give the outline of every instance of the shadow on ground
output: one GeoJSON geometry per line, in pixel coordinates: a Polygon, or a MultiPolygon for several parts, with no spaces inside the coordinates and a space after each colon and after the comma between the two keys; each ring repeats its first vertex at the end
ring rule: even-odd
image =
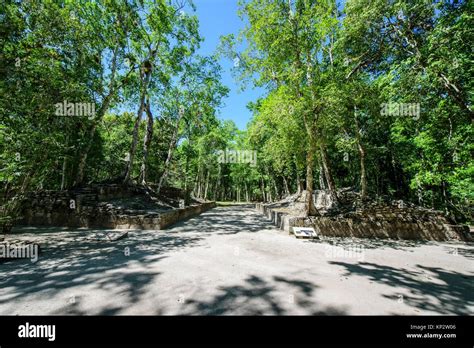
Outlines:
{"type": "Polygon", "coordinates": [[[345,276],[349,277],[355,275],[367,277],[369,280],[387,285],[393,288],[394,292],[382,296],[395,300],[399,299],[400,290],[405,289],[409,291],[410,295],[403,295],[403,301],[411,307],[426,311],[431,311],[441,314],[473,315],[472,310],[474,307],[474,277],[465,274],[447,270],[436,267],[427,267],[420,265],[416,265],[416,270],[410,270],[364,262],[356,264],[331,261],[330,264],[341,266],[346,269],[345,276]]]}
{"type": "MultiPolygon", "coordinates": [[[[440,245],[440,242],[432,241],[404,240],[361,238],[352,238],[326,237],[322,236],[322,239],[309,239],[305,242],[314,243],[327,244],[343,248],[348,250],[356,246],[362,249],[384,249],[401,250],[407,252],[415,252],[416,248],[428,245],[440,245]]],[[[441,242],[444,248],[447,253],[460,255],[474,260],[474,243],[470,242],[462,242],[454,241],[452,242],[441,242]]]]}
{"type": "Polygon", "coordinates": [[[202,219],[192,219],[174,224],[168,231],[173,232],[178,231],[179,233],[188,232],[198,232],[213,233],[219,235],[223,235],[236,234],[242,232],[256,232],[264,230],[270,230],[275,229],[271,222],[267,220],[261,215],[254,210],[252,205],[240,205],[238,210],[235,206],[218,207],[201,214],[202,219]]]}
{"type": "Polygon", "coordinates": [[[191,307],[186,310],[186,314],[197,315],[282,315],[295,313],[295,310],[299,310],[306,315],[342,315],[347,314],[343,307],[339,308],[330,306],[322,307],[312,300],[313,295],[318,286],[306,281],[274,276],[270,281],[266,281],[260,277],[253,275],[247,278],[243,284],[231,286],[224,286],[219,288],[220,294],[207,301],[200,301],[191,299],[186,301],[186,306],[191,307]]]}
{"type": "MultiPolygon", "coordinates": [[[[72,289],[80,285],[93,284],[95,288],[105,289],[110,292],[111,299],[118,292],[127,299],[129,303],[137,302],[144,291],[145,286],[153,281],[160,273],[156,272],[151,265],[166,257],[165,252],[192,247],[198,243],[202,238],[195,236],[170,236],[163,233],[136,231],[129,231],[131,237],[113,242],[102,240],[96,240],[95,236],[103,234],[105,230],[69,230],[49,228],[43,229],[27,228],[28,234],[14,233],[11,238],[18,236],[36,238],[40,244],[43,252],[35,264],[29,260],[15,260],[7,261],[1,264],[0,281],[0,305],[13,301],[19,301],[30,295],[40,295],[50,299],[61,296],[65,290],[72,289]],[[140,266],[140,271],[134,271],[130,269],[131,265],[140,266]]],[[[64,298],[64,305],[51,314],[91,314],[78,311],[81,296],[74,296],[74,299],[64,298]]]]}
{"type": "MultiPolygon", "coordinates": [[[[25,228],[10,237],[38,238],[44,253],[36,264],[26,260],[7,261],[0,265],[0,307],[7,308],[9,303],[20,303],[34,297],[38,304],[44,300],[65,301],[55,305],[47,314],[71,314],[75,315],[94,314],[110,315],[119,314],[127,305],[132,306],[146,296],[149,284],[157,284],[156,278],[160,276],[156,265],[171,252],[206,245],[202,241],[210,235],[230,235],[242,232],[255,232],[275,229],[272,224],[253,210],[228,207],[220,207],[209,211],[196,218],[176,224],[165,232],[141,231],[129,231],[130,237],[113,242],[97,240],[94,235],[103,233],[103,230],[51,228],[25,228]],[[120,296],[122,302],[117,302],[107,307],[99,304],[95,313],[83,313],[81,304],[88,294],[76,294],[73,299],[63,298],[67,293],[74,293],[80,285],[92,285],[93,289],[105,290],[111,299],[120,296]]],[[[315,294],[321,285],[299,279],[300,271],[294,276],[286,277],[282,275],[265,277],[249,272],[250,276],[235,284],[231,283],[217,287],[213,284],[208,288],[197,289],[195,294],[185,301],[181,314],[206,315],[244,314],[249,315],[279,315],[299,313],[314,315],[343,315],[349,313],[346,307],[323,306],[315,301],[315,294]],[[208,298],[206,290],[218,290],[208,298]]],[[[328,263],[343,268],[346,277],[362,276],[373,282],[389,286],[389,292],[381,295],[388,299],[397,299],[403,288],[405,303],[411,307],[440,314],[471,314],[474,307],[474,276],[440,268],[416,265],[415,269],[398,268],[368,262],[350,263],[331,261],[328,263]]],[[[333,239],[332,245],[347,247],[360,243],[366,249],[387,248],[405,250],[427,244],[422,242],[405,241],[333,239]]],[[[162,307],[154,308],[150,307],[145,314],[164,314],[162,307]]],[[[472,254],[472,249],[465,245],[459,254],[469,258],[472,254]]],[[[308,243],[329,243],[325,241],[308,241],[308,243]]]]}

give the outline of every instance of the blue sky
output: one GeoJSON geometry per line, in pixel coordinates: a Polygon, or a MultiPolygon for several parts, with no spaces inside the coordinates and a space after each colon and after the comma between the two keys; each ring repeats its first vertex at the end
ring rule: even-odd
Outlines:
{"type": "MultiPolygon", "coordinates": [[[[214,53],[218,45],[220,36],[230,34],[237,34],[244,24],[238,16],[237,12],[238,8],[237,4],[237,0],[193,0],[196,7],[196,14],[198,17],[200,25],[200,33],[204,40],[199,51],[200,55],[210,55],[214,53]]],[[[245,91],[239,91],[239,87],[235,81],[231,74],[232,61],[225,59],[221,59],[220,63],[223,68],[222,79],[222,83],[230,89],[229,95],[224,101],[224,105],[221,109],[219,115],[220,119],[230,119],[234,121],[239,129],[244,130],[251,117],[251,113],[246,107],[247,103],[251,101],[255,101],[265,92],[261,89],[253,89],[249,85],[245,91]]]]}

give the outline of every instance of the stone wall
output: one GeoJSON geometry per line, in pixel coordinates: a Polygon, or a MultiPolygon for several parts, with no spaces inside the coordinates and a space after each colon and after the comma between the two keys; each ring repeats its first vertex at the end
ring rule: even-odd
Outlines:
{"type": "Polygon", "coordinates": [[[119,209],[108,202],[110,200],[138,196],[145,201],[149,198],[138,188],[128,187],[122,187],[118,185],[108,185],[106,186],[96,186],[85,189],[66,191],[44,191],[28,195],[23,205],[22,217],[18,223],[20,225],[50,226],[85,227],[105,228],[148,229],[158,230],[165,228],[174,223],[198,214],[215,207],[215,202],[198,203],[182,208],[161,207],[160,209],[148,210],[119,209]]]}
{"type": "Polygon", "coordinates": [[[198,205],[193,205],[188,207],[177,209],[167,212],[161,214],[160,217],[161,218],[160,225],[161,229],[165,228],[175,223],[200,214],[217,206],[215,202],[205,202],[207,203],[202,203],[198,205]]]}
{"type": "Polygon", "coordinates": [[[175,223],[200,214],[216,206],[216,202],[207,202],[205,203],[188,206],[184,208],[178,208],[158,213],[142,215],[119,215],[121,216],[105,215],[100,222],[95,221],[94,227],[102,227],[122,229],[162,230],[175,223]]]}
{"type": "Polygon", "coordinates": [[[382,238],[398,239],[447,241],[445,240],[469,240],[469,227],[460,225],[453,225],[439,212],[418,208],[397,208],[390,206],[380,207],[368,210],[362,210],[331,217],[324,216],[318,217],[293,216],[281,208],[275,208],[262,204],[257,204],[256,208],[277,226],[282,229],[289,232],[293,226],[308,227],[313,227],[319,235],[330,237],[382,238]]]}

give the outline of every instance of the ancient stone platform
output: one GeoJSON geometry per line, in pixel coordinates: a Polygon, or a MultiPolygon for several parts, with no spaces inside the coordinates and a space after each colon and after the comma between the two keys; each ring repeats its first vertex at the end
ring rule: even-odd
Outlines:
{"type": "Polygon", "coordinates": [[[22,211],[22,217],[17,225],[52,226],[83,227],[155,230],[163,229],[177,222],[196,215],[214,207],[216,202],[192,202],[189,206],[183,207],[174,206],[158,202],[140,187],[124,187],[120,185],[96,185],[89,188],[64,191],[43,191],[29,194],[25,200],[22,211]]]}
{"type": "MultiPolygon", "coordinates": [[[[322,216],[308,217],[303,213],[304,203],[297,201],[290,203],[284,201],[264,204],[259,202],[255,208],[273,222],[277,227],[291,233],[293,227],[313,227],[319,235],[330,237],[345,237],[420,240],[427,240],[446,241],[450,240],[469,241],[472,237],[468,226],[458,225],[451,221],[440,212],[394,201],[388,204],[374,203],[360,208],[330,214],[331,206],[316,206],[320,212],[322,216]]],[[[325,199],[315,199],[317,204],[325,199]]]]}

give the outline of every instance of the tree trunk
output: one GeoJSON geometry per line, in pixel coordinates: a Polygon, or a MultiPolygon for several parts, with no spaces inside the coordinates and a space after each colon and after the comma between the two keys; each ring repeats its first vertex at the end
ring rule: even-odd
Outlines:
{"type": "Polygon", "coordinates": [[[282,176],[283,180],[283,184],[285,192],[285,196],[288,196],[290,193],[289,189],[288,182],[285,176],[282,176]]]}
{"type": "Polygon", "coordinates": [[[85,169],[88,155],[90,151],[95,133],[98,123],[103,117],[107,111],[109,107],[113,97],[116,92],[115,83],[116,85],[115,76],[117,68],[117,63],[118,49],[115,49],[112,63],[111,72],[111,77],[109,85],[109,89],[108,93],[104,99],[103,98],[102,104],[93,120],[93,124],[86,138],[87,139],[87,143],[86,147],[80,156],[79,161],[78,168],[74,185],[77,186],[82,184],[84,180],[85,169]]]}
{"type": "MultiPolygon", "coordinates": [[[[306,202],[306,214],[309,216],[313,216],[318,215],[312,196],[314,190],[314,186],[313,171],[314,161],[315,143],[316,141],[314,137],[313,127],[307,125],[307,129],[309,140],[309,144],[306,156],[306,198],[305,196],[306,202]]],[[[307,123],[308,121],[304,122],[307,123]]]]}
{"type": "Polygon", "coordinates": [[[443,203],[445,214],[447,214],[449,213],[448,206],[447,202],[448,200],[447,196],[446,181],[442,180],[441,184],[442,190],[443,203]]]}
{"type": "Polygon", "coordinates": [[[203,179],[202,176],[202,172],[201,168],[198,163],[198,171],[197,192],[197,196],[198,198],[202,198],[202,183],[203,179]]]}
{"type": "Polygon", "coordinates": [[[153,116],[151,112],[150,102],[148,97],[145,109],[147,116],[147,125],[144,137],[143,146],[143,156],[142,163],[140,171],[140,179],[141,183],[145,185],[147,181],[147,161],[150,147],[153,135],[153,125],[154,121],[153,116]]]}
{"type": "Polygon", "coordinates": [[[367,198],[367,180],[366,176],[365,159],[365,150],[360,142],[358,142],[358,146],[360,157],[360,167],[361,175],[360,179],[361,193],[361,199],[364,200],[367,198]]]}
{"type": "Polygon", "coordinates": [[[206,182],[204,192],[204,196],[203,198],[207,200],[207,196],[209,185],[210,172],[209,170],[207,171],[206,182]]]}
{"type": "Polygon", "coordinates": [[[275,178],[273,177],[272,176],[272,180],[275,192],[275,200],[277,200],[281,197],[280,196],[276,182],[275,178]]]}
{"type": "Polygon", "coordinates": [[[67,155],[65,155],[63,160],[62,171],[61,180],[61,184],[60,189],[61,191],[65,189],[66,185],[66,178],[67,160],[67,155]]]}
{"type": "Polygon", "coordinates": [[[306,191],[310,193],[306,195],[306,214],[309,216],[313,216],[318,214],[313,201],[312,196],[314,188],[313,183],[313,174],[314,158],[314,154],[316,146],[314,119],[309,119],[310,115],[305,112],[304,119],[304,123],[308,138],[308,147],[306,155],[306,191]]]}
{"type": "Polygon", "coordinates": [[[362,144],[360,129],[359,123],[357,117],[356,108],[354,108],[354,118],[356,130],[356,139],[359,153],[360,157],[360,178],[361,196],[361,200],[365,200],[367,196],[367,180],[366,176],[365,157],[365,150],[362,144]]]}
{"type": "Polygon", "coordinates": [[[267,195],[267,199],[269,202],[273,202],[273,199],[271,191],[271,186],[269,184],[269,183],[266,185],[268,189],[267,195]]]}
{"type": "Polygon", "coordinates": [[[84,180],[85,170],[88,154],[92,146],[93,140],[98,123],[102,119],[109,107],[111,100],[113,96],[111,91],[105,99],[101,107],[97,113],[97,115],[93,122],[94,122],[86,138],[87,140],[87,144],[85,149],[80,156],[76,178],[74,184],[76,186],[82,184],[84,180]]]}
{"type": "Polygon", "coordinates": [[[191,145],[190,135],[188,130],[188,136],[189,142],[187,147],[186,148],[186,154],[185,173],[185,200],[185,204],[188,205],[190,204],[191,196],[191,191],[189,187],[189,154],[189,149],[191,145]]]}
{"type": "Polygon", "coordinates": [[[138,140],[138,136],[139,126],[140,125],[144,107],[144,98],[142,98],[140,104],[135,121],[132,136],[132,140],[130,149],[126,160],[125,167],[123,175],[123,183],[127,183],[129,181],[133,165],[136,148],[138,140]]]}
{"type": "Polygon", "coordinates": [[[199,179],[199,175],[197,172],[196,177],[194,180],[194,184],[192,192],[193,192],[194,197],[198,197],[198,189],[199,179]]]}
{"type": "Polygon", "coordinates": [[[326,190],[327,187],[326,186],[324,174],[324,170],[322,164],[320,156],[318,160],[319,170],[319,185],[321,190],[326,190]]]}
{"type": "Polygon", "coordinates": [[[322,142],[319,143],[320,151],[323,168],[326,180],[328,187],[329,193],[333,201],[337,204],[338,202],[336,187],[332,174],[331,168],[329,162],[328,156],[326,150],[326,149],[322,142]]]}
{"type": "Polygon", "coordinates": [[[148,85],[151,77],[151,70],[145,71],[145,77],[141,71],[141,81],[142,85],[140,97],[140,101],[134,126],[132,137],[132,141],[130,149],[126,163],[124,172],[123,177],[123,182],[126,183],[129,181],[133,167],[135,153],[138,140],[138,135],[139,127],[141,120],[145,107],[145,99],[147,96],[148,85]]]}
{"type": "Polygon", "coordinates": [[[168,174],[169,166],[171,162],[175,147],[177,140],[178,133],[179,129],[179,125],[182,117],[182,113],[179,113],[179,114],[173,134],[169,144],[168,153],[167,158],[165,162],[164,171],[161,176],[159,180],[156,192],[159,193],[164,182],[168,174]]]}
{"type": "Polygon", "coordinates": [[[301,177],[299,173],[299,171],[297,167],[296,169],[296,174],[297,188],[297,192],[298,196],[300,194],[304,191],[304,181],[301,177]]]}
{"type": "Polygon", "coordinates": [[[216,196],[221,200],[223,200],[222,192],[221,187],[221,164],[218,164],[218,175],[217,184],[215,192],[216,196]]]}

